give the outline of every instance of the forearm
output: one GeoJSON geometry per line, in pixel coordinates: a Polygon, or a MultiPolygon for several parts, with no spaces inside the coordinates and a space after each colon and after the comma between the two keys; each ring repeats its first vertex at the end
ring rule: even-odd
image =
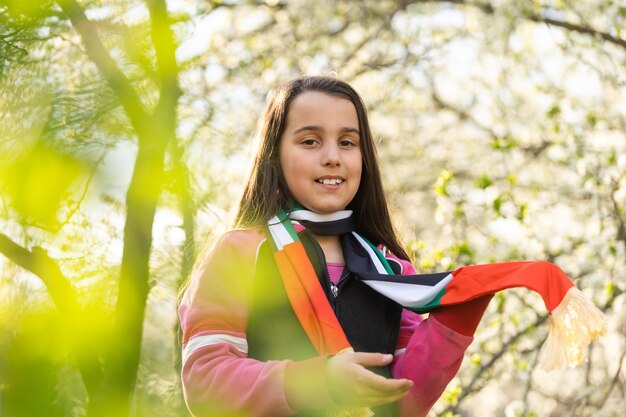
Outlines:
{"type": "Polygon", "coordinates": [[[320,356],[311,359],[295,362],[288,362],[285,371],[285,380],[284,385],[286,399],[291,408],[295,410],[319,408],[326,408],[335,406],[329,392],[328,387],[327,375],[328,357],[320,356]]]}
{"type": "Polygon", "coordinates": [[[450,329],[467,336],[473,336],[493,296],[492,294],[488,294],[464,303],[443,307],[432,312],[430,316],[436,318],[439,323],[450,329]]]}
{"type": "Polygon", "coordinates": [[[183,364],[182,377],[185,400],[190,410],[196,417],[211,416],[245,415],[259,417],[275,417],[288,416],[294,413],[287,400],[285,393],[285,369],[288,361],[271,361],[263,362],[248,358],[229,343],[219,343],[198,349],[192,353],[183,364]]]}
{"type": "Polygon", "coordinates": [[[456,374],[462,362],[465,351],[474,338],[456,332],[444,326],[431,316],[419,324],[415,330],[404,353],[397,356],[392,368],[394,378],[406,378],[413,381],[414,385],[410,392],[400,403],[401,415],[415,417],[425,416],[441,395],[450,381],[456,374]]]}

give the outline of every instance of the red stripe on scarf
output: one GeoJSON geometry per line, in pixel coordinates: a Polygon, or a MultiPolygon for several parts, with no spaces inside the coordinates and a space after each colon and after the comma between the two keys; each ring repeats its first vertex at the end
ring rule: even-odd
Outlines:
{"type": "Polygon", "coordinates": [[[483,295],[490,294],[509,288],[520,287],[525,287],[540,294],[549,312],[553,311],[561,302],[567,292],[574,284],[559,267],[551,263],[543,261],[521,261],[469,266],[459,268],[452,273],[454,278],[446,287],[441,301],[441,305],[462,303],[483,295]]]}

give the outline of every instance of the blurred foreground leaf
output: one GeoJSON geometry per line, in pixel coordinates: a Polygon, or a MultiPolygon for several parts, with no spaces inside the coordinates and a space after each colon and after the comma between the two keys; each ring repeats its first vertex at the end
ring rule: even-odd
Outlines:
{"type": "Polygon", "coordinates": [[[2,182],[13,207],[27,222],[42,226],[50,226],[57,222],[57,213],[63,202],[69,195],[71,186],[86,173],[84,164],[70,155],[59,151],[42,143],[38,143],[31,150],[4,169],[2,173],[2,182]]]}

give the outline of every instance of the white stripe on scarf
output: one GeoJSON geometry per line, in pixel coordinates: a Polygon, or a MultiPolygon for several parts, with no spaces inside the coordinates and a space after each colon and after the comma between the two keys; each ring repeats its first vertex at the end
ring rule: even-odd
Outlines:
{"type": "Polygon", "coordinates": [[[320,214],[316,213],[306,210],[298,210],[289,213],[289,218],[296,220],[300,220],[316,222],[327,222],[339,220],[349,218],[352,214],[352,210],[347,210],[339,211],[327,214],[320,214]]]}
{"type": "Polygon", "coordinates": [[[281,221],[277,216],[273,216],[268,223],[268,228],[272,236],[273,241],[276,246],[278,251],[282,250],[284,246],[290,243],[295,242],[281,221]]]}
{"type": "Polygon", "coordinates": [[[376,291],[393,300],[405,307],[410,308],[416,308],[430,303],[439,293],[453,278],[453,274],[449,274],[434,286],[427,286],[423,285],[384,281],[370,280],[361,280],[366,284],[376,291]]]}

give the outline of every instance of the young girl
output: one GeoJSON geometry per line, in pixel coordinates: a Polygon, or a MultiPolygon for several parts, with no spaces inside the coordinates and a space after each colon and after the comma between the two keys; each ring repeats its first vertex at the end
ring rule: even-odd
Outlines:
{"type": "Polygon", "coordinates": [[[220,238],[195,270],[178,309],[183,331],[183,385],[186,402],[194,416],[291,416],[328,415],[425,416],[458,370],[465,351],[491,296],[486,294],[468,302],[436,310],[426,320],[379,293],[355,277],[360,250],[351,232],[376,245],[396,274],[416,274],[392,227],[366,110],[358,94],[347,84],[333,77],[300,77],[281,86],[269,97],[259,128],[259,147],[231,230],[220,238]]]}

